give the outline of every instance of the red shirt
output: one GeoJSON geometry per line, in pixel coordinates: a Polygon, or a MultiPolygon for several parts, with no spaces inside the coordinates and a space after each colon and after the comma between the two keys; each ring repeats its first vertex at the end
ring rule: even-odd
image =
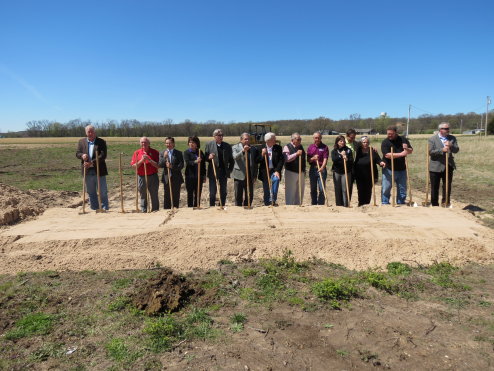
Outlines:
{"type": "MultiPolygon", "coordinates": [[[[141,148],[134,152],[131,162],[131,165],[133,165],[142,159],[143,153],[147,151],[141,148]]],[[[159,153],[156,149],[149,148],[147,152],[147,154],[151,159],[157,163],[158,163],[159,159],[159,153]]],[[[158,169],[152,165],[147,161],[145,163],[147,175],[151,175],[157,173],[158,169]]],[[[145,175],[144,166],[140,165],[138,169],[138,175],[143,176],[145,175]]]]}

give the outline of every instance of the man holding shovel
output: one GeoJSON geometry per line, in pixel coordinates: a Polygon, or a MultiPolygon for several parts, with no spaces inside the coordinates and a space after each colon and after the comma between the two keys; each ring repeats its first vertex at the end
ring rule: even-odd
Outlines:
{"type": "Polygon", "coordinates": [[[274,133],[270,132],[265,134],[264,141],[265,139],[265,144],[261,148],[263,160],[261,162],[259,168],[259,178],[263,183],[263,191],[264,195],[263,200],[265,206],[278,206],[277,197],[281,175],[284,164],[284,160],[282,147],[276,143],[276,136],[274,133]]]}
{"type": "Polygon", "coordinates": [[[322,143],[322,134],[316,131],[313,135],[314,143],[309,146],[307,152],[307,158],[310,165],[309,175],[311,194],[311,205],[324,205],[326,200],[325,195],[325,187],[327,175],[326,167],[329,156],[329,151],[328,146],[322,143]]]}
{"type": "Polygon", "coordinates": [[[291,142],[284,146],[283,151],[285,166],[285,195],[286,205],[301,205],[303,200],[305,185],[306,152],[301,144],[302,139],[299,133],[293,133],[291,137],[291,142]]]}
{"type": "Polygon", "coordinates": [[[234,181],[235,205],[238,206],[246,206],[251,207],[253,199],[254,186],[253,186],[257,176],[258,166],[260,159],[259,150],[255,147],[250,145],[250,135],[247,133],[243,133],[240,137],[240,142],[232,147],[232,153],[235,163],[232,174],[234,181]]]}
{"type": "Polygon", "coordinates": [[[85,182],[90,202],[90,206],[92,210],[109,210],[109,205],[107,191],[106,175],[108,174],[105,160],[107,155],[107,148],[105,140],[96,136],[96,132],[93,125],[89,125],[85,127],[86,137],[79,140],[76,153],[76,157],[80,159],[82,172],[85,176],[85,182]],[[99,165],[99,178],[98,180],[97,165],[99,165]],[[101,206],[98,197],[98,191],[101,199],[101,206]]]}
{"type": "Polygon", "coordinates": [[[209,163],[207,175],[209,179],[210,206],[215,206],[217,190],[217,183],[219,184],[220,200],[220,206],[225,206],[227,194],[227,181],[234,167],[234,162],[231,145],[223,141],[223,133],[221,129],[216,129],[213,133],[214,140],[206,144],[205,151],[205,157],[209,163]]]}
{"type": "Polygon", "coordinates": [[[159,152],[156,150],[150,147],[150,140],[146,137],[142,137],[140,140],[140,144],[141,148],[135,151],[131,161],[131,165],[133,168],[137,168],[138,178],[138,187],[140,198],[140,207],[142,212],[147,212],[148,208],[148,195],[151,201],[151,211],[159,211],[159,198],[158,194],[159,184],[158,172],[159,164],[159,152]]]}
{"type": "Polygon", "coordinates": [[[162,177],[162,181],[164,184],[164,209],[168,209],[179,208],[180,198],[180,193],[181,185],[184,181],[182,173],[182,170],[184,166],[184,162],[183,153],[180,151],[175,149],[175,141],[173,137],[167,137],[165,141],[166,149],[159,154],[159,167],[164,168],[162,177]]]}
{"type": "Polygon", "coordinates": [[[383,159],[386,164],[382,171],[383,172],[382,183],[382,196],[381,200],[383,205],[389,205],[392,185],[392,172],[394,172],[394,181],[396,182],[398,190],[396,198],[397,204],[405,204],[407,195],[407,175],[405,158],[414,151],[409,142],[405,137],[397,135],[397,126],[389,126],[387,129],[387,138],[383,140],[381,147],[383,155],[383,159]],[[394,163],[393,170],[391,163],[392,159],[394,163]],[[391,153],[391,148],[393,148],[393,153],[391,153]]]}
{"type": "Polygon", "coordinates": [[[438,126],[439,132],[428,140],[429,146],[429,151],[430,159],[429,170],[431,186],[431,206],[439,206],[439,187],[442,179],[442,204],[446,205],[450,203],[451,186],[455,165],[453,153],[459,153],[459,147],[455,136],[449,134],[450,132],[450,126],[448,122],[443,122],[438,126]],[[446,164],[449,165],[446,172],[446,164]],[[446,189],[446,184],[448,185],[448,189],[446,189]]]}

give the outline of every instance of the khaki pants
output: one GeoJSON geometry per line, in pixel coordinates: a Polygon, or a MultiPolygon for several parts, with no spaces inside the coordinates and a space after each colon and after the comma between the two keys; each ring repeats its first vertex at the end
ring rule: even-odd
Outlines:
{"type": "MultiPolygon", "coordinates": [[[[294,172],[287,170],[285,172],[285,195],[286,205],[300,205],[301,201],[299,197],[299,176],[298,172],[294,172]]],[[[301,185],[302,200],[303,202],[305,183],[305,175],[303,172],[300,177],[301,185]]]]}

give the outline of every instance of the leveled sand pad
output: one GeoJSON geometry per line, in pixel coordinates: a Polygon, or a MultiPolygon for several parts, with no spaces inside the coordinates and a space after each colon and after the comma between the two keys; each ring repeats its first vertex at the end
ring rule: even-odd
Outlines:
{"type": "Polygon", "coordinates": [[[82,210],[66,209],[50,209],[37,219],[3,230],[0,234],[0,273],[7,273],[45,269],[63,270],[147,268],[162,265],[185,271],[196,268],[212,268],[221,259],[237,261],[281,255],[285,249],[290,249],[299,261],[315,257],[356,269],[385,266],[389,261],[403,261],[414,264],[429,264],[435,261],[448,261],[454,264],[463,264],[470,261],[485,263],[494,262],[494,231],[479,225],[468,212],[455,209],[432,208],[388,207],[342,208],[281,206],[277,208],[258,207],[251,210],[230,206],[225,210],[210,208],[198,210],[180,209],[174,212],[164,211],[148,214],[110,212],[105,214],[78,214],[82,210]]]}

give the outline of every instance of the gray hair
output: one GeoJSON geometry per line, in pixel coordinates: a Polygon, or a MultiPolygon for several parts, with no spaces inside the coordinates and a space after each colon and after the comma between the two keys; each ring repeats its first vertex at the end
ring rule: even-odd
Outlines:
{"type": "Polygon", "coordinates": [[[317,131],[313,133],[313,137],[315,135],[320,135],[322,139],[323,134],[322,136],[322,133],[319,131],[317,131]]]}
{"type": "Polygon", "coordinates": [[[360,138],[360,142],[362,142],[365,138],[369,143],[370,145],[370,140],[368,136],[363,136],[360,138]]]}
{"type": "Polygon", "coordinates": [[[144,136],[140,138],[140,141],[145,140],[149,145],[150,143],[150,139],[149,141],[148,137],[144,136]]]}
{"type": "Polygon", "coordinates": [[[250,138],[250,134],[246,132],[245,132],[240,135],[240,139],[243,139],[244,136],[246,136],[250,138]]]}
{"type": "Polygon", "coordinates": [[[91,129],[95,130],[95,127],[92,125],[90,124],[85,127],[85,131],[86,133],[91,129]]]}
{"type": "Polygon", "coordinates": [[[445,125],[449,126],[448,127],[451,125],[447,122],[442,122],[438,125],[438,129],[440,129],[445,125]]]}
{"type": "Polygon", "coordinates": [[[292,134],[291,137],[292,140],[297,136],[301,137],[299,136],[301,135],[297,132],[296,132],[292,134]]]}
{"type": "Polygon", "coordinates": [[[275,137],[275,134],[273,132],[269,132],[265,134],[264,139],[266,142],[270,140],[275,137]]]}
{"type": "Polygon", "coordinates": [[[213,136],[215,136],[219,134],[219,133],[223,134],[222,130],[220,129],[215,129],[213,132],[213,136]]]}

